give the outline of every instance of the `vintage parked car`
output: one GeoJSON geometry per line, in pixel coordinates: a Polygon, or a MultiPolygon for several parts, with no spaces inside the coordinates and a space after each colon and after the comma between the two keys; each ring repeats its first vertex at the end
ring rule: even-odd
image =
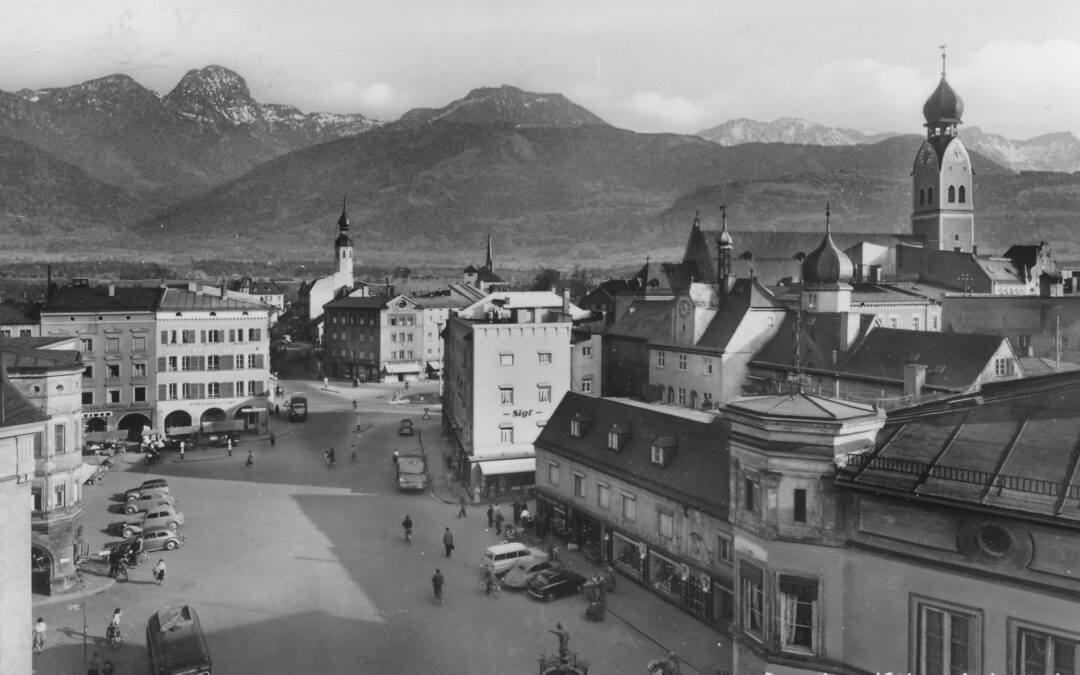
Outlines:
{"type": "Polygon", "coordinates": [[[211,434],[206,437],[206,439],[212,447],[227,447],[231,443],[234,447],[240,442],[240,434],[234,431],[211,434]]]}
{"type": "Polygon", "coordinates": [[[141,492],[147,490],[156,490],[164,492],[169,492],[169,487],[166,479],[159,478],[144,481],[140,486],[126,490],[125,493],[125,500],[128,495],[141,492]]]}
{"type": "Polygon", "coordinates": [[[412,435],[414,430],[413,427],[413,423],[411,419],[405,418],[401,420],[398,431],[399,435],[412,435]]]}
{"type": "Polygon", "coordinates": [[[119,528],[122,536],[127,538],[154,527],[165,527],[174,531],[178,530],[185,520],[183,514],[177,511],[171,507],[161,507],[152,511],[148,512],[138,519],[121,523],[119,528]]]}
{"type": "Polygon", "coordinates": [[[168,528],[159,526],[145,529],[141,536],[143,543],[143,551],[163,550],[173,550],[177,548],[185,541],[185,537],[178,532],[168,528]]]}
{"type": "Polygon", "coordinates": [[[176,504],[176,499],[167,493],[161,493],[150,492],[146,493],[142,493],[138,499],[129,499],[124,505],[123,510],[126,515],[130,515],[142,511],[147,511],[161,507],[172,507],[176,504]]]}
{"type": "Polygon", "coordinates": [[[579,593],[582,587],[587,581],[585,577],[575,572],[565,569],[556,569],[544,570],[537,575],[527,584],[527,590],[530,596],[549,602],[558,597],[579,593]]]}
{"type": "Polygon", "coordinates": [[[515,590],[524,590],[531,581],[540,573],[558,566],[549,560],[543,560],[535,562],[523,562],[516,565],[502,577],[502,583],[503,587],[515,590]]]}

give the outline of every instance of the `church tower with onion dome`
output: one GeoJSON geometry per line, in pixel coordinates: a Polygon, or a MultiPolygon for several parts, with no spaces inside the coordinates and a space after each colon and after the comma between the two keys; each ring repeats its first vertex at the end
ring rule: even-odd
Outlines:
{"type": "Polygon", "coordinates": [[[923,240],[928,249],[972,253],[976,252],[974,241],[973,172],[968,151],[956,133],[961,122],[965,105],[948,83],[945,76],[945,56],[942,52],[942,76],[937,88],[927,100],[923,108],[927,137],[917,153],[912,172],[912,233],[923,240]]]}
{"type": "Polygon", "coordinates": [[[854,272],[853,262],[836,244],[831,236],[830,209],[827,203],[826,210],[826,232],[822,242],[816,249],[806,256],[802,264],[803,287],[801,305],[803,311],[818,313],[848,313],[850,309],[850,302],[852,290],[851,282],[854,272]]]}
{"type": "Polygon", "coordinates": [[[336,263],[336,285],[343,285],[351,288],[354,284],[354,276],[353,243],[349,235],[350,223],[348,218],[346,204],[343,198],[343,209],[338,222],[338,234],[334,243],[336,263]]]}

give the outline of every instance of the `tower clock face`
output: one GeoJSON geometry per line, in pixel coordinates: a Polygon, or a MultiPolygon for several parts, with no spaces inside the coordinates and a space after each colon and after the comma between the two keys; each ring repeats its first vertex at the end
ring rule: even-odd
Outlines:
{"type": "Polygon", "coordinates": [[[679,301],[677,310],[680,317],[684,318],[688,316],[692,308],[692,304],[689,300],[685,298],[679,301]]]}
{"type": "Polygon", "coordinates": [[[927,166],[931,165],[935,160],[933,152],[928,148],[924,148],[920,154],[919,160],[922,165],[927,166]]]}

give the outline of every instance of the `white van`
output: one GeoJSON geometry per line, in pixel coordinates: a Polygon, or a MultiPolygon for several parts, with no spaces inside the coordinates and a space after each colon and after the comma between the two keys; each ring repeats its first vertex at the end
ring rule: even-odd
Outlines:
{"type": "Polygon", "coordinates": [[[493,545],[486,548],[482,557],[481,567],[493,569],[495,574],[500,575],[507,572],[521,562],[535,562],[547,559],[547,554],[537,548],[531,548],[520,542],[511,542],[493,545]]]}

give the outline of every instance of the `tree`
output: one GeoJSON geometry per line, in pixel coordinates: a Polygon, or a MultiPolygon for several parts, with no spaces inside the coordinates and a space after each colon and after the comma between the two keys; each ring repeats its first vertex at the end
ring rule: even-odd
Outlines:
{"type": "Polygon", "coordinates": [[[542,268],[535,277],[529,290],[538,291],[550,290],[554,287],[558,293],[563,285],[562,273],[552,268],[542,268]]]}
{"type": "Polygon", "coordinates": [[[565,278],[565,285],[570,291],[570,295],[574,302],[578,302],[590,292],[594,288],[593,274],[579,267],[575,267],[573,271],[565,278]]]}

